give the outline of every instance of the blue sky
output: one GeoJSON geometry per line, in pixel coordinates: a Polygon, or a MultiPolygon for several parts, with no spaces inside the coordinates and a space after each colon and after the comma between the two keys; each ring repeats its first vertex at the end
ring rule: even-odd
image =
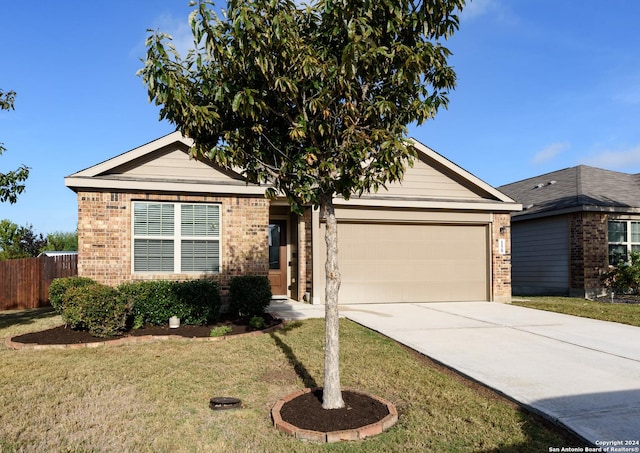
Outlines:
{"type": "MultiPolygon", "coordinates": [[[[497,186],[581,163],[631,173],[640,172],[640,35],[636,28],[640,13],[640,3],[635,0],[473,0],[462,14],[460,30],[447,42],[458,77],[457,89],[450,94],[450,107],[419,128],[411,128],[409,134],[488,183],[497,186]]],[[[31,2],[5,2],[0,9],[4,24],[0,28],[0,89],[17,91],[16,111],[0,112],[0,140],[8,151],[0,157],[0,171],[5,172],[23,163],[32,168],[26,190],[15,205],[0,204],[0,219],[7,218],[20,225],[32,223],[36,232],[74,231],[77,221],[75,194],[64,186],[64,177],[173,131],[171,124],[158,122],[158,109],[148,102],[145,88],[135,72],[141,67],[147,28],[157,28],[173,34],[179,44],[188,38],[188,0],[115,0],[104,2],[35,0],[31,2]]]]}

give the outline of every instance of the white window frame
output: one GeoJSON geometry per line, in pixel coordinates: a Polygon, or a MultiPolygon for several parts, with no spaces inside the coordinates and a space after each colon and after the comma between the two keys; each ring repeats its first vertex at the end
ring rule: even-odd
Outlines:
{"type": "Polygon", "coordinates": [[[626,249],[626,261],[630,260],[630,251],[640,251],[640,242],[636,241],[637,242],[632,241],[632,224],[636,224],[640,225],[640,220],[613,219],[609,219],[607,225],[607,253],[609,265],[616,266],[619,264],[611,262],[610,246],[624,246],[626,249]],[[611,223],[626,223],[626,236],[624,241],[609,241],[609,231],[611,223]]]}
{"type": "Polygon", "coordinates": [[[131,270],[132,274],[140,275],[149,274],[194,274],[198,275],[205,274],[219,274],[221,269],[222,253],[221,234],[222,226],[222,207],[220,203],[171,202],[159,201],[132,201],[131,208],[131,270]],[[136,240],[165,240],[173,242],[173,271],[135,271],[135,244],[136,240]],[[173,235],[156,235],[136,234],[135,229],[135,206],[140,204],[147,205],[173,205],[174,209],[173,216],[173,235]],[[218,209],[218,216],[217,235],[213,234],[204,236],[182,235],[182,208],[185,206],[192,206],[199,205],[216,206],[218,209]],[[217,270],[182,271],[182,241],[207,241],[212,242],[217,241],[218,245],[218,255],[217,270]]]}

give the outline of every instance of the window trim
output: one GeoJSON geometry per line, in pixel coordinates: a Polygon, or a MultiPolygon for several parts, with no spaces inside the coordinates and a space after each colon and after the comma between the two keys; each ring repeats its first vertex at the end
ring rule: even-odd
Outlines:
{"type": "Polygon", "coordinates": [[[221,203],[201,202],[154,201],[140,200],[135,200],[131,202],[131,255],[130,262],[131,275],[217,275],[221,273],[222,261],[222,218],[223,212],[221,203]],[[135,271],[135,244],[136,240],[165,240],[173,242],[173,271],[135,271]],[[150,235],[136,234],[135,229],[135,207],[137,204],[148,205],[158,204],[165,205],[173,205],[173,235],[150,235]],[[187,205],[190,206],[196,205],[217,206],[218,210],[218,222],[217,235],[204,236],[188,235],[182,235],[182,208],[187,205]],[[182,246],[183,241],[218,241],[218,255],[217,270],[191,271],[182,271],[182,246]]]}
{"type": "Polygon", "coordinates": [[[630,253],[631,251],[640,249],[640,242],[633,242],[632,239],[633,235],[632,230],[632,224],[640,225],[640,219],[636,220],[626,219],[608,219],[607,226],[607,258],[609,266],[617,266],[619,263],[612,263],[610,250],[611,246],[622,246],[626,247],[626,261],[628,262],[630,258],[630,253]],[[622,223],[626,224],[626,236],[624,241],[609,241],[610,227],[611,223],[622,223]]]}

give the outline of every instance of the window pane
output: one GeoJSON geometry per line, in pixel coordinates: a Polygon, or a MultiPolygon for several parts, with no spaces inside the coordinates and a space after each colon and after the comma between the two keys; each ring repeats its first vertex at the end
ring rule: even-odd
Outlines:
{"type": "Polygon", "coordinates": [[[170,240],[156,240],[134,239],[134,272],[174,272],[174,241],[170,240]]]}
{"type": "Polygon", "coordinates": [[[183,205],[181,208],[181,227],[183,236],[219,236],[219,205],[183,205]]]}
{"type": "Polygon", "coordinates": [[[627,222],[615,221],[608,221],[608,242],[626,242],[627,234],[627,222]]]}
{"type": "Polygon", "coordinates": [[[280,269],[280,238],[281,234],[280,225],[276,224],[269,224],[269,269],[280,269]]]}
{"type": "Polygon", "coordinates": [[[609,245],[609,264],[616,266],[621,262],[627,262],[627,247],[624,245],[609,245]]]}
{"type": "Polygon", "coordinates": [[[634,243],[640,243],[640,222],[631,222],[631,241],[634,243]]]}
{"type": "Polygon", "coordinates": [[[191,240],[183,240],[181,244],[182,249],[181,254],[181,264],[182,272],[219,272],[219,241],[191,240]]]}
{"type": "Polygon", "coordinates": [[[174,233],[174,204],[149,203],[134,203],[134,235],[157,236],[172,236],[174,233]]]}

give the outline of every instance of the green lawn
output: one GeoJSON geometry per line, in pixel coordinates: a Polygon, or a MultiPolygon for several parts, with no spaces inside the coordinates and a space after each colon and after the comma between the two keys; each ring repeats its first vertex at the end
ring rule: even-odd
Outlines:
{"type": "Polygon", "coordinates": [[[640,327],[640,304],[616,304],[592,301],[578,298],[558,297],[522,297],[514,296],[511,304],[520,306],[584,317],[627,324],[640,327]]]}
{"type": "MultiPolygon", "coordinates": [[[[341,320],[342,376],[344,386],[376,394],[395,403],[400,413],[399,422],[385,433],[363,441],[324,445],[305,443],[280,433],[272,427],[270,409],[280,397],[307,386],[321,385],[324,322],[316,319],[291,323],[283,330],[255,337],[239,337],[217,342],[193,342],[185,340],[71,350],[11,350],[0,344],[0,451],[193,452],[416,452],[435,451],[458,452],[500,452],[547,451],[550,446],[578,445],[577,441],[566,433],[525,413],[512,403],[433,364],[424,358],[390,340],[347,320],[341,320]],[[244,409],[214,412],[207,405],[212,396],[233,396],[243,399],[244,409]]],[[[36,311],[18,313],[0,312],[0,338],[50,326],[59,320],[51,312],[36,311]]]]}

